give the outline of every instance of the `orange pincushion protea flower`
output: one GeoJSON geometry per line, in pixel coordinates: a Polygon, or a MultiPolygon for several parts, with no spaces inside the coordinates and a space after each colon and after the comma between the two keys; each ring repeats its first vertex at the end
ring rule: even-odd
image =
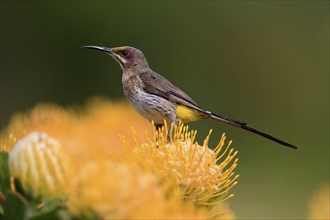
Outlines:
{"type": "Polygon", "coordinates": [[[233,196],[229,191],[237,182],[238,175],[235,175],[233,171],[237,165],[238,158],[236,158],[237,152],[232,149],[229,150],[231,141],[225,147],[225,135],[223,134],[219,143],[214,150],[208,148],[208,142],[211,131],[204,141],[202,146],[195,142],[196,131],[189,131],[187,126],[181,124],[175,126],[173,136],[169,143],[167,139],[168,135],[168,130],[166,126],[159,130],[154,132],[154,139],[135,148],[132,155],[135,161],[146,170],[150,170],[158,175],[162,179],[166,179],[170,178],[174,179],[183,191],[183,198],[191,200],[197,204],[204,205],[211,205],[219,203],[233,196]]]}

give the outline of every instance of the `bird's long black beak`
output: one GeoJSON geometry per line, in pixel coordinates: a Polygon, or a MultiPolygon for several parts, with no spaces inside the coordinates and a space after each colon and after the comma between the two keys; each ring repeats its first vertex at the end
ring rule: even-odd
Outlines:
{"type": "Polygon", "coordinates": [[[109,53],[111,54],[113,51],[111,48],[102,47],[98,46],[83,46],[80,48],[84,48],[97,50],[109,53]]]}

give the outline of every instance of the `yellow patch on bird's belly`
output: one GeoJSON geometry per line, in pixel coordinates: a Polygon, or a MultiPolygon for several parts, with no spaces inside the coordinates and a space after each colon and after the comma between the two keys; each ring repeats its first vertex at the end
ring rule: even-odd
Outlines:
{"type": "Polygon", "coordinates": [[[201,116],[198,111],[197,111],[186,106],[180,105],[179,104],[176,108],[176,115],[181,121],[186,122],[195,121],[201,119],[201,116]]]}

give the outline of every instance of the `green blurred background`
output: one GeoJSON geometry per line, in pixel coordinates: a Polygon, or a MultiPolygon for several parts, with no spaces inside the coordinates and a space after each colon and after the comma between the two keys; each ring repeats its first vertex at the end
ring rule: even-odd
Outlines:
{"type": "Polygon", "coordinates": [[[329,184],[329,1],[257,1],[155,2],[149,1],[139,2],[73,1],[69,2],[55,1],[1,1],[1,129],[5,127],[13,113],[29,109],[40,102],[54,102],[66,106],[81,105],[91,96],[103,96],[113,99],[123,99],[120,66],[104,54],[94,51],[79,49],[83,45],[97,45],[110,47],[128,45],[141,49],[145,54],[152,68],[166,77],[185,91],[206,109],[244,121],[255,127],[300,146],[300,151],[295,151],[241,130],[209,120],[191,123],[190,127],[198,129],[198,141],[204,138],[209,129],[213,129],[211,146],[215,145],[222,132],[226,132],[229,139],[233,139],[235,148],[239,149],[239,185],[233,190],[236,196],[229,201],[238,218],[264,219],[269,218],[305,218],[309,201],[313,192],[323,184],[329,184]]]}

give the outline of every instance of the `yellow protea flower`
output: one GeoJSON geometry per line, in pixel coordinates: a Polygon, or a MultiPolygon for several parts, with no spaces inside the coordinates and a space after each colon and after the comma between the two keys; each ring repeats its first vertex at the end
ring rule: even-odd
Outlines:
{"type": "Polygon", "coordinates": [[[125,102],[115,102],[103,99],[93,98],[84,109],[66,109],[53,104],[41,104],[26,113],[19,113],[14,116],[6,129],[1,132],[1,149],[10,152],[10,174],[18,178],[21,182],[25,191],[39,199],[58,199],[64,195],[67,200],[68,209],[75,217],[111,219],[115,218],[188,219],[196,218],[203,219],[234,219],[233,215],[223,202],[232,196],[229,191],[237,182],[238,175],[234,175],[234,170],[237,165],[237,152],[230,147],[231,141],[225,145],[225,135],[222,135],[221,140],[214,150],[208,147],[209,134],[201,146],[195,141],[196,131],[189,131],[187,126],[180,124],[174,127],[170,140],[167,139],[168,133],[167,126],[157,131],[153,128],[154,137],[150,139],[146,133],[152,130],[152,126],[125,102]],[[136,130],[133,136],[131,128],[136,130]]]}
{"type": "Polygon", "coordinates": [[[229,209],[225,207],[215,207],[216,211],[224,211],[219,216],[219,212],[210,215],[208,209],[204,207],[196,207],[191,203],[183,201],[179,196],[180,190],[176,189],[169,191],[166,188],[175,184],[170,182],[161,184],[160,179],[152,173],[131,164],[121,163],[110,161],[96,161],[89,163],[80,169],[76,176],[71,180],[68,201],[68,207],[70,212],[74,214],[75,218],[100,219],[205,219],[209,218],[216,219],[233,219],[229,209]]]}
{"type": "Polygon", "coordinates": [[[78,108],[64,108],[55,104],[49,104],[45,103],[39,104],[29,111],[22,113],[16,113],[11,119],[9,124],[6,129],[2,130],[0,134],[1,144],[1,149],[10,152],[16,142],[28,134],[35,131],[48,134],[60,141],[65,148],[64,150],[68,156],[72,159],[73,165],[78,168],[84,165],[86,161],[104,159],[108,158],[108,152],[113,151],[122,151],[120,135],[124,135],[129,146],[134,146],[134,139],[130,139],[131,135],[131,127],[136,128],[136,136],[140,139],[144,139],[146,130],[151,130],[149,123],[133,109],[127,101],[114,101],[96,97],[88,100],[85,106],[78,108]]]}
{"type": "Polygon", "coordinates": [[[46,134],[34,132],[19,140],[15,145],[9,156],[9,167],[11,176],[13,176],[19,179],[25,192],[34,198],[41,199],[62,199],[65,195],[65,186],[66,186],[69,174],[69,158],[62,152],[61,145],[57,140],[51,137],[46,134]]]}
{"type": "Polygon", "coordinates": [[[89,163],[79,171],[77,175],[71,182],[68,205],[71,212],[78,216],[89,218],[97,216],[103,219],[116,219],[161,217],[164,213],[165,197],[156,177],[144,171],[138,167],[134,167],[116,163],[109,161],[98,161],[89,163]]]}
{"type": "Polygon", "coordinates": [[[225,147],[225,135],[223,134],[217,146],[213,150],[208,147],[208,142],[211,131],[204,141],[203,145],[199,145],[195,140],[197,131],[189,131],[188,128],[181,123],[174,126],[174,133],[171,137],[171,141],[168,141],[168,130],[166,125],[160,130],[154,130],[154,138],[147,143],[145,143],[135,148],[132,155],[133,161],[137,161],[140,166],[155,173],[162,179],[174,179],[183,191],[182,197],[201,205],[213,205],[221,202],[233,196],[233,194],[229,194],[229,190],[236,185],[238,176],[233,171],[237,165],[238,158],[236,158],[237,152],[230,148],[231,140],[225,147]]]}

